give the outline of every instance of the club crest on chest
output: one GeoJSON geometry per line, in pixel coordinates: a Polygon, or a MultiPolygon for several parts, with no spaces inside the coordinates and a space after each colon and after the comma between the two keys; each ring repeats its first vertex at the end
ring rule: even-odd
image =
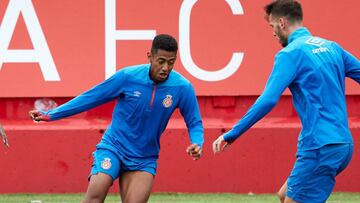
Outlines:
{"type": "Polygon", "coordinates": [[[172,96],[170,95],[166,95],[166,97],[163,101],[162,103],[165,108],[167,108],[171,107],[173,103],[172,96]]]}

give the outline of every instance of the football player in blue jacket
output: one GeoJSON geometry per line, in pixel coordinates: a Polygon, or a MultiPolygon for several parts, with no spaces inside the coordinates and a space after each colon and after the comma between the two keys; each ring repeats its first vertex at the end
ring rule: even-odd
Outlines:
{"type": "Polygon", "coordinates": [[[345,96],[345,77],[351,78],[360,84],[360,61],[336,43],[319,37],[312,36],[308,29],[302,26],[303,13],[300,3],[293,0],[276,0],[265,6],[266,18],[273,30],[273,34],[284,48],[276,54],[273,69],[263,92],[254,104],[242,118],[231,130],[220,136],[213,143],[213,152],[217,153],[227,147],[259,120],[265,116],[275,106],[284,90],[288,87],[292,94],[294,106],[300,118],[302,125],[302,129],[298,138],[297,160],[290,175],[278,194],[281,202],[322,203],[328,198],[335,184],[335,177],[348,165],[353,153],[353,140],[348,125],[348,119],[345,96]]]}
{"type": "Polygon", "coordinates": [[[109,101],[117,100],[113,113],[112,120],[99,144],[96,145],[96,150],[93,154],[94,160],[90,175],[88,188],[83,202],[103,202],[111,185],[115,179],[119,178],[119,183],[122,202],[128,203],[147,202],[150,195],[157,166],[157,161],[160,148],[160,137],[165,129],[170,118],[175,109],[179,108],[187,127],[191,143],[185,151],[196,160],[200,158],[202,153],[202,146],[204,141],[202,121],[194,89],[190,82],[177,72],[172,70],[177,57],[178,42],[170,35],[162,34],[156,36],[153,41],[151,51],[147,53],[149,64],[137,65],[121,69],[108,79],[64,104],[56,108],[46,112],[35,110],[28,112],[34,121],[53,121],[86,111],[109,101]]]}

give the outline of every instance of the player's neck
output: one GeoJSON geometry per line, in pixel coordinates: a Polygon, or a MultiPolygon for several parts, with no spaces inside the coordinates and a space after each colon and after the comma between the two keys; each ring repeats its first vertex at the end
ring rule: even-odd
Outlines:
{"type": "Polygon", "coordinates": [[[289,36],[295,31],[302,27],[303,27],[302,23],[296,23],[288,27],[288,36],[289,36]]]}

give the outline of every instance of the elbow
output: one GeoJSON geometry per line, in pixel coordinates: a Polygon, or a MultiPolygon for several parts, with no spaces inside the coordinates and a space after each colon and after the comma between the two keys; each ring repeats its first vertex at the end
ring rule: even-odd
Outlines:
{"type": "Polygon", "coordinates": [[[277,103],[278,102],[278,98],[277,98],[271,97],[273,98],[268,98],[264,100],[263,99],[262,105],[263,103],[262,108],[265,109],[266,109],[270,111],[277,103]]]}
{"type": "Polygon", "coordinates": [[[268,105],[273,107],[274,106],[277,104],[278,100],[278,98],[273,98],[268,101],[268,105]]]}
{"type": "Polygon", "coordinates": [[[271,97],[264,97],[259,100],[261,100],[261,104],[265,107],[271,107],[271,108],[275,106],[277,103],[279,99],[279,97],[275,97],[273,96],[271,97]]]}

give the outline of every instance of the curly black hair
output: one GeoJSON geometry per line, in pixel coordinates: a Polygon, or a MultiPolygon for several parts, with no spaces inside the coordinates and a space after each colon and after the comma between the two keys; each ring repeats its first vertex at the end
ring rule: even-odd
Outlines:
{"type": "Polygon", "coordinates": [[[167,34],[159,34],[153,39],[151,51],[152,53],[156,53],[158,49],[164,50],[170,52],[177,52],[178,48],[178,44],[175,38],[167,34]]]}

